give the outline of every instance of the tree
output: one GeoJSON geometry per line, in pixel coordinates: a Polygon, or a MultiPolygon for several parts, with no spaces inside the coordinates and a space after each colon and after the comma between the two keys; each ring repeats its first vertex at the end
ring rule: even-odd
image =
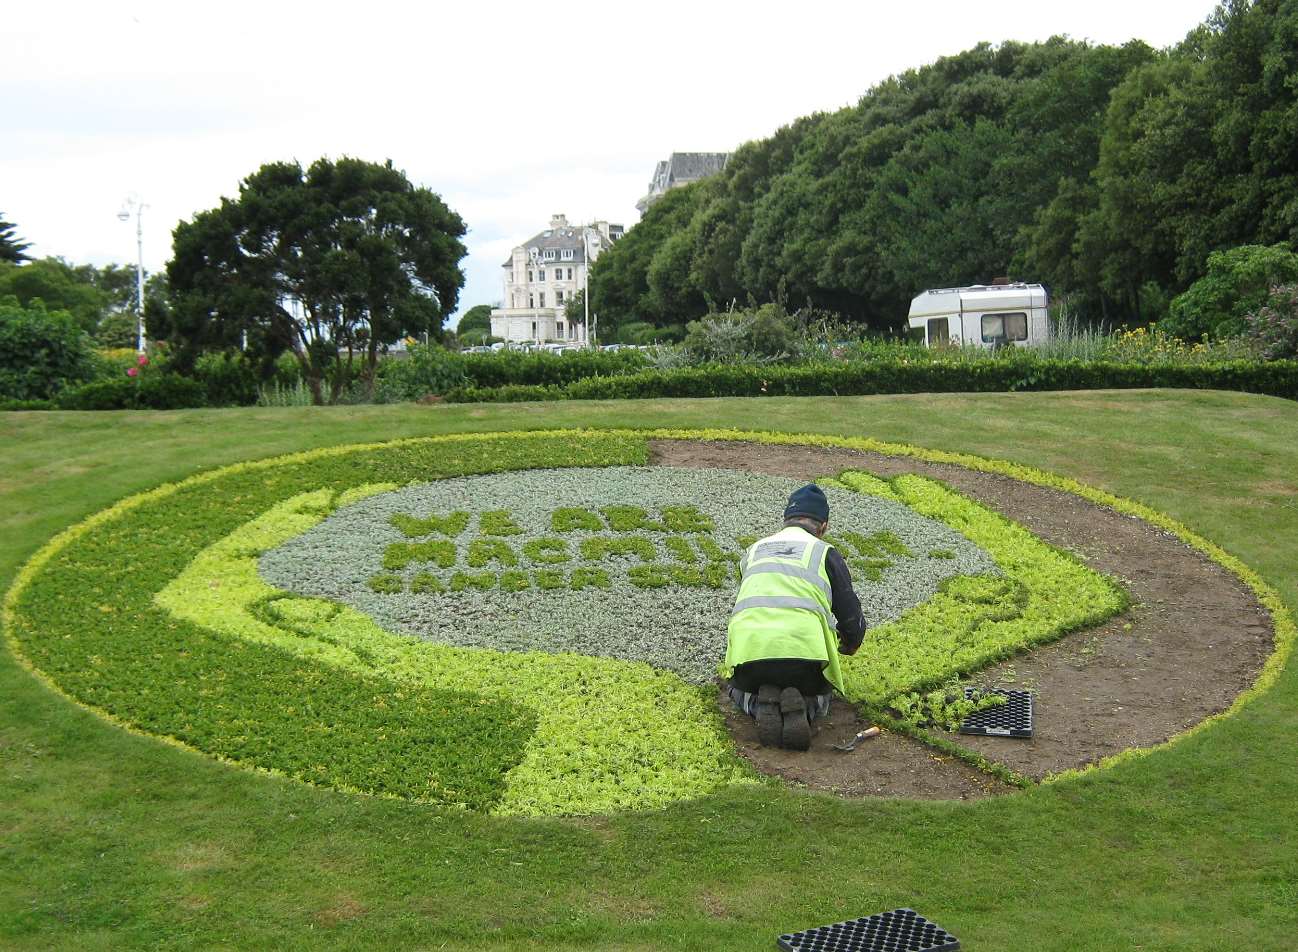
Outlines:
{"type": "Polygon", "coordinates": [[[86,333],[93,333],[109,308],[110,302],[109,296],[94,285],[87,277],[85,271],[75,268],[60,258],[49,257],[20,266],[0,261],[0,299],[12,294],[23,307],[40,300],[49,311],[68,311],[86,333]]]}
{"type": "Polygon", "coordinates": [[[461,336],[467,332],[480,331],[490,332],[490,317],[493,306],[485,304],[479,304],[466,311],[457,324],[456,333],[461,336]]]}
{"type": "Polygon", "coordinates": [[[173,258],[168,264],[172,311],[165,334],[182,349],[182,362],[200,351],[227,349],[243,345],[269,360],[288,350],[297,361],[316,403],[335,402],[359,366],[360,378],[372,389],[379,351],[403,337],[440,333],[445,316],[454,310],[465,277],[458,264],[465,255],[465,223],[430,190],[415,187],[390,161],[380,164],[345,157],[335,161],[319,159],[304,172],[298,162],[266,164],[240,184],[239,196],[176,226],[173,258]]]}
{"type": "Polygon", "coordinates": [[[16,226],[0,217],[0,261],[16,264],[31,260],[24,252],[31,246],[16,237],[16,226]]]}

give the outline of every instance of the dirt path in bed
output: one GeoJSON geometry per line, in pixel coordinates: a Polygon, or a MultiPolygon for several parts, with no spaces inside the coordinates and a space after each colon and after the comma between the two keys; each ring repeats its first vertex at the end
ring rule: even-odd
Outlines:
{"type": "MultiPolygon", "coordinates": [[[[1020,523],[1051,544],[1074,553],[1090,567],[1116,578],[1131,593],[1133,607],[1101,626],[1079,632],[979,672],[973,680],[981,684],[1031,689],[1035,696],[1035,737],[1025,740],[948,735],[953,741],[1035,779],[1093,762],[1124,749],[1153,745],[1228,707],[1253,680],[1274,647],[1270,616],[1237,578],[1173,536],[1143,522],[1066,493],[953,466],[879,454],[798,446],[661,440],[652,443],[652,464],[699,468],[722,468],[809,479],[857,467],[885,477],[909,472],[934,477],[1020,523]]],[[[862,727],[852,706],[838,702],[805,755],[759,747],[751,720],[728,712],[726,719],[741,753],[760,770],[803,785],[846,795],[965,799],[1014,789],[908,738],[885,733],[845,755],[831,749],[862,727]]]]}

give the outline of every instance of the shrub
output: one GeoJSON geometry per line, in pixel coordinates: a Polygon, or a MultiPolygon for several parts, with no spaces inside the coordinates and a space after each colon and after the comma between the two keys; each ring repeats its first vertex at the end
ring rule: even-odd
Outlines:
{"type": "Polygon", "coordinates": [[[1163,329],[1173,335],[1190,339],[1234,336],[1246,331],[1246,315],[1264,305],[1273,286],[1298,282],[1298,255],[1281,243],[1271,246],[1247,245],[1209,255],[1207,274],[1171,302],[1169,315],[1163,329]]]}
{"type": "Polygon", "coordinates": [[[38,300],[25,307],[18,304],[14,297],[0,300],[0,398],[19,400],[48,400],[66,388],[91,379],[96,372],[89,338],[70,314],[64,311],[48,311],[38,300]]]}
{"type": "Polygon", "coordinates": [[[1266,359],[1272,360],[1298,357],[1298,284],[1288,284],[1273,288],[1265,304],[1246,317],[1247,335],[1260,346],[1266,359]]]}
{"type": "Polygon", "coordinates": [[[168,410],[201,407],[206,406],[206,390],[202,382],[173,373],[146,374],[136,379],[125,377],[97,380],[60,394],[56,403],[59,409],[76,410],[99,410],[144,409],[168,410]]]}
{"type": "Polygon", "coordinates": [[[200,356],[194,365],[193,378],[203,385],[207,406],[244,406],[256,403],[259,391],[257,369],[240,353],[208,353],[200,356]]]}
{"type": "Polygon", "coordinates": [[[401,358],[390,357],[380,363],[374,394],[376,403],[413,401],[430,394],[443,394],[448,390],[468,383],[464,368],[465,359],[462,355],[437,345],[414,344],[409,349],[408,356],[401,358]]]}
{"type": "Polygon", "coordinates": [[[693,362],[730,364],[775,359],[787,356],[795,348],[794,322],[778,304],[768,304],[754,310],[728,312],[723,314],[711,314],[689,324],[683,346],[693,362]]]}

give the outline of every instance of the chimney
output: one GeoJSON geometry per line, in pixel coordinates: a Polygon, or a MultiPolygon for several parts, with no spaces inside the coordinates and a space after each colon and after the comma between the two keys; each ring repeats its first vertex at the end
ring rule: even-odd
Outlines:
{"type": "Polygon", "coordinates": [[[550,223],[550,229],[559,229],[567,227],[567,222],[566,215],[562,214],[553,214],[550,223]]]}

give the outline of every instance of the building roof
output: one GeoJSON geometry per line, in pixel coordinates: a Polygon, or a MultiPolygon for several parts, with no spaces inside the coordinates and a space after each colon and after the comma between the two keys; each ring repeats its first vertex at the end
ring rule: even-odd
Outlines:
{"type": "Polygon", "coordinates": [[[653,202],[671,188],[705,178],[722,171],[728,162],[731,153],[703,152],[673,152],[668,160],[658,162],[647,193],[636,205],[642,215],[653,202]]]}

